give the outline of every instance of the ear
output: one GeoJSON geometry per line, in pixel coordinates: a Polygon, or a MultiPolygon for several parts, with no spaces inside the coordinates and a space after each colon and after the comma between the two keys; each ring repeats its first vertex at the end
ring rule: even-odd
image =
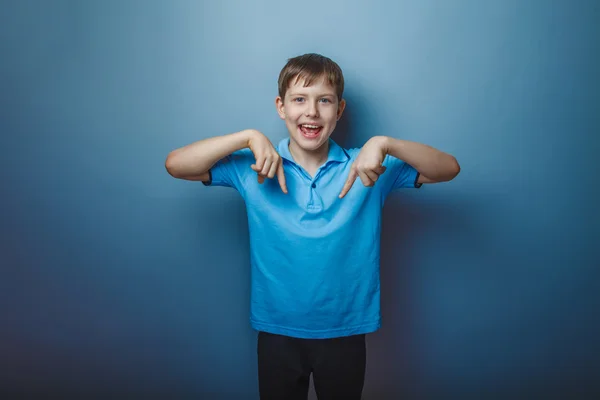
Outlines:
{"type": "Polygon", "coordinates": [[[338,106],[337,115],[337,119],[338,121],[341,117],[343,113],[346,106],[346,102],[345,99],[342,99],[339,104],[338,106]]]}
{"type": "Polygon", "coordinates": [[[276,108],[279,115],[281,119],[285,119],[285,108],[283,103],[283,99],[279,96],[277,96],[275,100],[276,108]]]}

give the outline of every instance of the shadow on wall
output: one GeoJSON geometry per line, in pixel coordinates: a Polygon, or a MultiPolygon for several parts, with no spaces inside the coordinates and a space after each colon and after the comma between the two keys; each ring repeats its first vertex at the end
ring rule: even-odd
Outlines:
{"type": "MultiPolygon", "coordinates": [[[[382,328],[371,336],[368,342],[368,367],[365,393],[382,399],[391,398],[418,398],[425,386],[421,374],[426,355],[421,353],[424,344],[419,335],[419,293],[419,275],[422,268],[419,259],[419,251],[424,247],[421,242],[429,233],[438,232],[449,227],[466,227],[466,217],[446,207],[441,207],[431,204],[416,203],[405,198],[392,195],[384,207],[381,237],[381,267],[380,271],[382,328]]],[[[458,235],[473,235],[472,232],[454,232],[458,235]]],[[[457,211],[465,207],[452,207],[457,211]]]]}
{"type": "Polygon", "coordinates": [[[359,147],[363,145],[358,143],[355,139],[358,139],[357,130],[357,120],[356,119],[359,114],[358,109],[360,105],[359,103],[355,102],[358,97],[348,90],[344,96],[344,97],[347,102],[345,110],[336,127],[331,137],[337,144],[344,148],[359,147]]]}
{"type": "MultiPolygon", "coordinates": [[[[438,204],[429,198],[427,202],[420,201],[427,190],[426,186],[420,193],[407,189],[391,195],[387,200],[383,211],[381,239],[381,301],[382,329],[368,337],[368,366],[364,392],[365,398],[389,399],[402,398],[418,398],[426,387],[420,375],[426,355],[420,353],[419,323],[418,306],[416,302],[419,278],[415,276],[421,268],[417,249],[423,249],[422,240],[432,234],[438,235],[442,232],[454,237],[457,242],[464,243],[473,238],[483,239],[475,230],[474,224],[469,224],[467,212],[468,208],[461,200],[444,199],[444,205],[438,204]]],[[[339,144],[345,148],[361,147],[372,135],[371,131],[378,131],[382,124],[357,93],[350,91],[346,95],[347,107],[332,137],[339,144]]],[[[480,248],[486,248],[485,243],[479,242],[480,248]]],[[[311,400],[316,399],[311,391],[311,400]]]]}

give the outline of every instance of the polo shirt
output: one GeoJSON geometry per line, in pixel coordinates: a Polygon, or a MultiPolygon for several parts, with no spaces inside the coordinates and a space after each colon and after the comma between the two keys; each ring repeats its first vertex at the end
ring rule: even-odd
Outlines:
{"type": "Polygon", "coordinates": [[[380,326],[380,237],[382,209],[386,198],[392,190],[402,188],[418,188],[418,172],[412,166],[388,154],[383,163],[387,168],[373,187],[365,187],[358,177],[344,199],[338,197],[361,148],[344,149],[329,138],[328,159],[312,177],[294,160],[289,150],[290,138],[279,141],[277,149],[282,159],[289,194],[283,193],[276,178],[268,179],[262,184],[258,184],[256,172],[250,167],[256,160],[248,148],[237,151],[217,162],[210,170],[210,179],[205,185],[232,187],[240,193],[246,204],[249,230],[251,279],[250,324],[255,330],[294,337],[322,339],[375,332],[380,326]]]}

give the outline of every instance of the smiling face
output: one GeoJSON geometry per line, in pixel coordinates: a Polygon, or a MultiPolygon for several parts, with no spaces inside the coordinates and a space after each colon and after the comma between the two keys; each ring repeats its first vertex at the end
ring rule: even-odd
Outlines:
{"type": "Polygon", "coordinates": [[[284,120],[290,135],[290,152],[302,155],[309,157],[321,157],[328,152],[328,141],[345,107],[345,100],[338,100],[338,95],[335,88],[331,85],[323,75],[314,80],[310,85],[305,86],[305,80],[298,77],[292,80],[283,98],[279,96],[276,99],[277,110],[280,116],[284,120]]]}

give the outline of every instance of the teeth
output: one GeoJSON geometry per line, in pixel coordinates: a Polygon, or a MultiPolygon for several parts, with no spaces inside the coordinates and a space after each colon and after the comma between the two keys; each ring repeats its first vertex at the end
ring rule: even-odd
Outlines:
{"type": "Polygon", "coordinates": [[[319,128],[319,126],[313,125],[308,125],[304,124],[306,125],[302,125],[303,127],[311,129],[315,129],[319,128]]]}

